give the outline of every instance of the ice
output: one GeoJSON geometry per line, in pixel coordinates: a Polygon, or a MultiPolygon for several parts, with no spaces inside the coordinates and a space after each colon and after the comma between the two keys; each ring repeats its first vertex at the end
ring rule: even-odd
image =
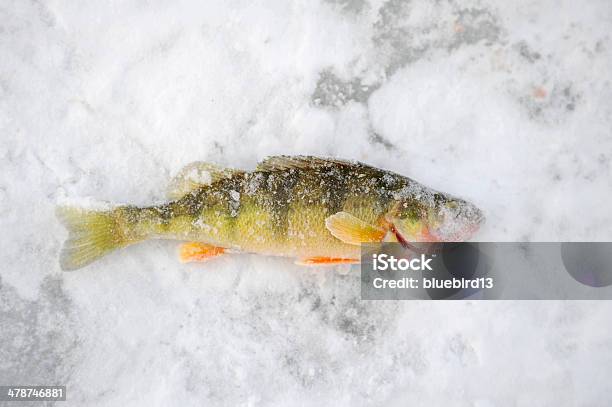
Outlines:
{"type": "Polygon", "coordinates": [[[115,253],[80,271],[61,273],[57,257],[66,234],[54,215],[55,205],[76,199],[91,207],[102,201],[146,205],[163,201],[170,178],[191,161],[206,161],[249,170],[266,155],[309,154],[354,159],[406,175],[434,189],[464,198],[483,209],[488,219],[478,237],[483,240],[609,240],[612,227],[611,136],[612,108],[610,16],[610,1],[463,1],[389,0],[267,1],[89,2],[5,0],[0,11],[0,384],[67,384],[68,405],[211,405],[330,405],[581,406],[606,404],[612,360],[610,321],[612,306],[605,302],[361,302],[358,273],[298,267],[290,260],[247,255],[227,255],[203,264],[179,264],[175,242],[149,241],[115,253]]]}

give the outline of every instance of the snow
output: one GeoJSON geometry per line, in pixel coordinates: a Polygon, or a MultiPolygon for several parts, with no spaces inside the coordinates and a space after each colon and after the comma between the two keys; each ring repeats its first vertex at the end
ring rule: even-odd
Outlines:
{"type": "Polygon", "coordinates": [[[234,190],[231,190],[229,193],[232,200],[235,201],[239,201],[240,199],[240,193],[234,190]]]}
{"type": "Polygon", "coordinates": [[[359,274],[300,268],[288,260],[245,255],[225,256],[205,264],[179,264],[175,242],[148,241],[109,256],[83,270],[67,273],[59,270],[58,255],[66,234],[54,215],[56,204],[83,197],[88,206],[100,201],[148,204],[163,202],[168,182],[186,163],[201,160],[250,170],[263,157],[276,154],[311,154],[355,159],[407,175],[435,189],[465,198],[484,210],[488,219],[478,238],[482,240],[609,240],[612,226],[611,128],[612,124],[612,45],[609,30],[612,6],[608,1],[466,1],[386,0],[270,1],[87,2],[5,0],[0,8],[0,384],[67,384],[69,405],[339,405],[576,406],[601,405],[608,397],[608,368],[612,364],[611,305],[606,302],[366,302],[359,299],[359,274]]]}
{"type": "Polygon", "coordinates": [[[192,169],[191,171],[186,174],[186,179],[195,183],[203,185],[209,185],[212,181],[212,177],[209,171],[199,171],[195,169],[192,169]]]}

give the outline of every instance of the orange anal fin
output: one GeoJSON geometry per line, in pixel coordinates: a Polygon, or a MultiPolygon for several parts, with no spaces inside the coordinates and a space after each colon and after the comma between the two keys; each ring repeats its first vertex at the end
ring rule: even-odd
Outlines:
{"type": "Polygon", "coordinates": [[[202,243],[194,242],[189,242],[181,245],[179,255],[180,261],[184,263],[191,262],[198,262],[205,261],[223,254],[226,252],[226,248],[214,246],[202,243]]]}
{"type": "Polygon", "coordinates": [[[312,257],[311,258],[307,258],[296,260],[295,264],[299,265],[310,266],[321,266],[330,265],[328,266],[343,264],[360,264],[360,259],[342,258],[320,257],[312,257]]]}

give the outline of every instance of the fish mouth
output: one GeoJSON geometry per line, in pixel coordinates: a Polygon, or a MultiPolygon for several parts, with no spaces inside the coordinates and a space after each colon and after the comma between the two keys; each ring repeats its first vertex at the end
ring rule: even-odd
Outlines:
{"type": "Polygon", "coordinates": [[[485,223],[486,217],[481,213],[479,213],[478,217],[471,223],[462,228],[456,234],[451,237],[450,241],[460,242],[469,240],[471,238],[479,231],[481,226],[485,223]]]}
{"type": "Polygon", "coordinates": [[[475,222],[475,227],[478,228],[486,222],[486,218],[484,214],[481,210],[478,210],[477,217],[476,215],[475,222]]]}
{"type": "Polygon", "coordinates": [[[445,241],[460,242],[466,241],[473,237],[479,230],[482,225],[486,222],[486,218],[484,214],[480,209],[473,207],[471,211],[465,214],[464,217],[465,221],[458,224],[457,229],[455,233],[451,233],[447,238],[441,240],[445,241]]]}
{"type": "Polygon", "coordinates": [[[483,212],[479,210],[478,209],[478,213],[474,221],[474,223],[466,228],[466,234],[465,232],[466,238],[463,240],[466,240],[470,238],[478,232],[481,226],[485,224],[486,220],[486,218],[483,212]]]}

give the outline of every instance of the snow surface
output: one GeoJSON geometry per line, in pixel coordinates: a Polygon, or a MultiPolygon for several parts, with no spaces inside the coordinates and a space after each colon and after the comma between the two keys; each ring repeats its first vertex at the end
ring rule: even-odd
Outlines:
{"type": "Polygon", "coordinates": [[[344,406],[378,405],[529,406],[597,406],[607,404],[612,360],[612,304],[605,302],[361,302],[357,274],[299,268],[288,260],[245,255],[228,256],[203,265],[180,265],[174,242],[150,241],[110,256],[79,272],[61,273],[57,256],[66,234],[54,216],[54,205],[64,199],[82,197],[143,205],[162,201],[169,178],[190,161],[201,160],[248,169],[271,154],[313,154],[356,159],[408,175],[434,188],[472,200],[487,213],[488,222],[478,237],[483,240],[609,240],[612,236],[612,84],[612,3],[606,0],[584,2],[541,0],[495,1],[459,0],[195,1],[124,1],[120,2],[2,0],[0,8],[0,384],[67,384],[69,405],[344,406]]]}

